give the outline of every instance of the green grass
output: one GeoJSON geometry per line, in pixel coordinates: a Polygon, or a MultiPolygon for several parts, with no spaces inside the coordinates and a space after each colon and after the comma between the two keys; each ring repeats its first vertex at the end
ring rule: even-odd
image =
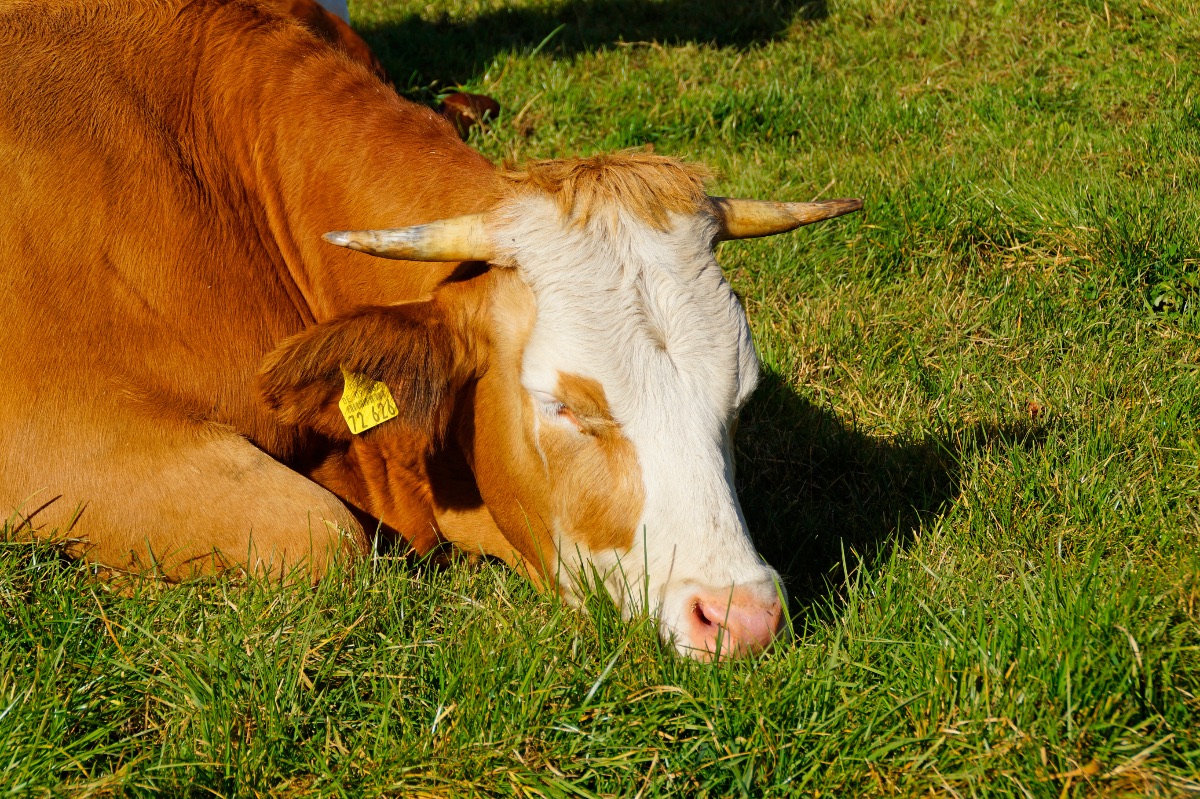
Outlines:
{"type": "Polygon", "coordinates": [[[224,582],[119,592],[44,546],[0,543],[0,794],[703,796],[1001,796],[1182,795],[1200,790],[1200,8],[1166,0],[715,2],[454,0],[429,4],[363,0],[352,14],[404,92],[426,101],[457,85],[496,96],[506,110],[499,124],[472,142],[496,160],[578,154],[646,144],[717,167],[716,193],[786,199],[862,195],[864,213],[770,240],[722,245],[720,257],[748,309],[767,374],[740,427],[741,496],[762,552],[787,577],[796,637],[759,661],[709,666],[678,660],[657,642],[651,622],[625,623],[599,598],[579,614],[495,565],[429,568],[385,560],[309,590],[224,582]]]}

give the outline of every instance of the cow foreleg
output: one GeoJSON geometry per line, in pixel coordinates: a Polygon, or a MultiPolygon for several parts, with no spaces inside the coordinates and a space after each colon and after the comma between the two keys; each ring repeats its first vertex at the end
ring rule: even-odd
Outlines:
{"type": "Polygon", "coordinates": [[[134,447],[126,436],[105,436],[94,447],[74,447],[65,458],[42,458],[36,475],[28,475],[11,495],[2,497],[18,527],[42,537],[54,536],[71,541],[69,551],[106,567],[175,580],[237,568],[253,575],[320,577],[338,554],[357,555],[366,551],[366,538],[359,523],[335,495],[279,463],[237,435],[223,428],[201,427],[139,437],[134,447]]]}

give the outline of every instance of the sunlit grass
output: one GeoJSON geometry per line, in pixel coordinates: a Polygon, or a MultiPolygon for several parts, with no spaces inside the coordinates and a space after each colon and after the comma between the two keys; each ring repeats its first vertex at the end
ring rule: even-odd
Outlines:
{"type": "Polygon", "coordinates": [[[1200,313],[1200,15],[1185,4],[1128,0],[1073,2],[650,2],[353,2],[352,15],[404,92],[426,101],[457,85],[497,97],[505,115],[471,142],[496,160],[578,154],[646,144],[717,167],[716,193],[786,199],[861,195],[865,212],[767,241],[724,244],[719,255],[748,310],[767,374],[739,429],[741,495],[762,552],[787,578],[797,635],[760,660],[708,667],[674,658],[646,619],[628,623],[598,597],[581,614],[496,565],[431,567],[384,561],[306,589],[232,583],[116,589],[43,546],[0,544],[0,792],[27,794],[698,796],[1006,796],[1175,795],[1200,790],[1200,313]]]}

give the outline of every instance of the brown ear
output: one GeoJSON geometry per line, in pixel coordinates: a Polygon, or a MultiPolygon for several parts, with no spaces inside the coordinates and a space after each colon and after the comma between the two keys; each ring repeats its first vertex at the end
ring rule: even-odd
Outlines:
{"type": "Polygon", "coordinates": [[[259,393],[284,424],[303,426],[338,439],[349,440],[352,435],[338,407],[344,387],[343,369],[387,384],[400,415],[363,435],[400,424],[436,440],[443,436],[453,409],[453,396],[472,371],[467,339],[450,325],[442,308],[434,300],[386,307],[362,308],[350,315],[322,323],[283,341],[263,362],[259,375],[259,393]]]}

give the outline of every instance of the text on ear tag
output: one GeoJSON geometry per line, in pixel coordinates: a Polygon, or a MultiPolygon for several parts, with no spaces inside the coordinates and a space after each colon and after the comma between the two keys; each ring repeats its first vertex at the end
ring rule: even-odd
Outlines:
{"type": "Polygon", "coordinates": [[[398,415],[398,409],[387,385],[362,374],[349,372],[343,366],[344,387],[342,397],[339,402],[339,408],[352,434],[358,435],[398,415]]]}

